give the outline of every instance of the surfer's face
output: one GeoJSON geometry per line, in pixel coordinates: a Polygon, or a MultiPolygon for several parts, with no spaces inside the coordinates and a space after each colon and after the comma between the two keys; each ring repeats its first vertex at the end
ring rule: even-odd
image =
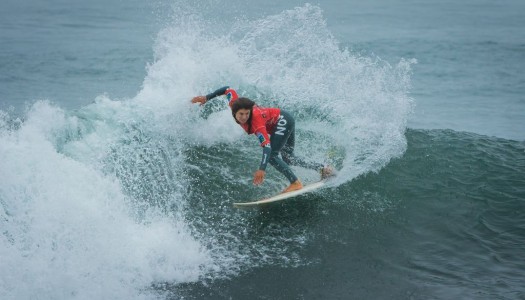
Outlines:
{"type": "Polygon", "coordinates": [[[235,119],[241,124],[245,124],[248,120],[250,116],[250,110],[248,109],[240,109],[236,112],[235,117],[235,119]]]}

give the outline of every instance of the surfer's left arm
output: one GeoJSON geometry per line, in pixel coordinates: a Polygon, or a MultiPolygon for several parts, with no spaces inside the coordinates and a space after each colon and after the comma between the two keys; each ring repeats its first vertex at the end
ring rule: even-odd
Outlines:
{"type": "Polygon", "coordinates": [[[253,181],[254,185],[258,185],[262,183],[264,180],[265,174],[265,170],[269,160],[271,153],[271,147],[269,143],[268,145],[264,146],[263,149],[263,153],[260,165],[258,170],[255,172],[253,181]]]}
{"type": "Polygon", "coordinates": [[[271,146],[269,137],[264,127],[256,130],[255,134],[258,138],[261,146],[263,150],[261,161],[259,167],[259,169],[255,172],[254,177],[253,184],[257,185],[261,184],[264,180],[265,170],[269,161],[271,153],[271,146]]]}

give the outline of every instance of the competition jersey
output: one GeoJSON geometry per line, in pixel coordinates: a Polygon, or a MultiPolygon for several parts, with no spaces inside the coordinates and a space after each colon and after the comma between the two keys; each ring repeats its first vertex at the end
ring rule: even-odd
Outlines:
{"type": "Polygon", "coordinates": [[[248,123],[244,124],[240,124],[243,129],[249,134],[254,134],[258,137],[261,147],[264,147],[270,144],[270,139],[269,134],[273,133],[277,124],[281,112],[280,108],[267,108],[256,106],[254,106],[251,113],[251,124],[248,123]]]}

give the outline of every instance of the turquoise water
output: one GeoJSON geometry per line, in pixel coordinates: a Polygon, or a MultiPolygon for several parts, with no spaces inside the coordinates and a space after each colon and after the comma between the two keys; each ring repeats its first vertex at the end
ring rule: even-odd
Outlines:
{"type": "MultiPolygon", "coordinates": [[[[301,2],[146,1],[36,2],[7,0],[0,5],[0,207],[0,293],[7,299],[248,299],[521,299],[525,297],[523,255],[525,248],[525,74],[525,4],[519,1],[430,2],[426,1],[321,1],[314,5],[301,2]],[[188,104],[190,97],[208,92],[227,83],[263,105],[279,105],[297,117],[297,153],[312,160],[334,164],[339,174],[326,189],[263,210],[243,211],[232,208],[231,202],[262,197],[284,188],[283,178],[271,168],[263,188],[252,187],[250,180],[260,154],[254,138],[244,134],[232,120],[226,105],[218,100],[201,108],[188,104]]],[[[316,172],[298,168],[296,172],[306,183],[318,179],[316,172]]]]}

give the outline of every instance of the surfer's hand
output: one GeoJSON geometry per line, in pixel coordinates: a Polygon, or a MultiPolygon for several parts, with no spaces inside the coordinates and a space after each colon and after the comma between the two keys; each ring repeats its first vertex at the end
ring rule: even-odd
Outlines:
{"type": "Polygon", "coordinates": [[[257,170],[254,175],[253,184],[256,185],[260,185],[264,180],[265,175],[265,171],[261,170],[257,170]]]}
{"type": "Polygon", "coordinates": [[[206,96],[195,96],[197,97],[193,97],[191,101],[193,103],[200,103],[200,105],[204,105],[207,101],[206,96]]]}

